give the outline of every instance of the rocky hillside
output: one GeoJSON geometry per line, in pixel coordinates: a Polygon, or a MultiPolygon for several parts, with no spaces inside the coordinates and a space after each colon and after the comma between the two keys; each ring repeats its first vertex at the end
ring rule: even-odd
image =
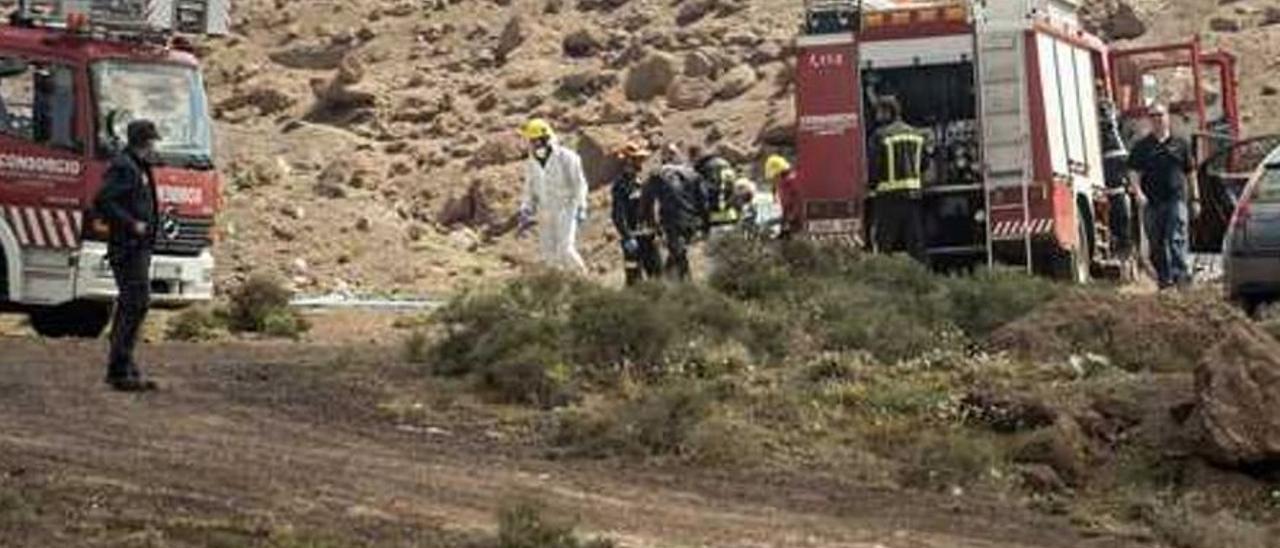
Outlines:
{"type": "MultiPolygon", "coordinates": [[[[257,269],[283,273],[303,291],[444,292],[510,273],[532,260],[532,242],[511,237],[511,213],[520,185],[521,147],[512,130],[531,114],[548,117],[583,154],[592,184],[604,183],[612,167],[604,152],[627,138],[703,143],[746,165],[774,146],[783,146],[793,117],[788,45],[800,16],[801,0],[237,0],[233,36],[210,46],[207,73],[219,129],[220,155],[227,178],[224,238],[219,248],[223,283],[257,269]]],[[[1135,37],[1149,21],[1147,36],[1164,37],[1199,31],[1243,54],[1246,113],[1255,131],[1276,129],[1274,89],[1263,78],[1277,61],[1277,1],[1136,0],[1131,8],[1111,0],[1098,0],[1090,16],[1115,37],[1135,37]]],[[[600,273],[617,263],[602,207],[596,207],[583,248],[600,273]]],[[[606,197],[596,191],[593,201],[603,207],[606,197]]]]}

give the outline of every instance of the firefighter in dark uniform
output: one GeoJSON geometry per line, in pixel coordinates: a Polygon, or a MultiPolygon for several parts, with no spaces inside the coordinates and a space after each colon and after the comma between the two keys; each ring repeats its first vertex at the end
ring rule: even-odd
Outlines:
{"type": "Polygon", "coordinates": [[[734,190],[733,185],[737,177],[732,165],[722,157],[712,154],[708,154],[697,159],[693,167],[702,180],[707,200],[706,211],[707,217],[706,222],[708,229],[714,229],[736,225],[740,218],[739,213],[733,204],[734,190]]]}
{"type": "Polygon", "coordinates": [[[642,192],[641,207],[643,218],[653,226],[660,226],[667,249],[667,255],[665,268],[667,276],[679,280],[688,280],[690,276],[690,266],[688,258],[688,247],[696,233],[704,228],[706,198],[699,175],[689,166],[679,163],[677,150],[670,147],[664,151],[663,165],[649,177],[642,192]]]}
{"type": "Polygon", "coordinates": [[[657,246],[655,226],[642,213],[642,186],[640,176],[642,165],[649,154],[645,147],[637,143],[630,143],[617,150],[616,155],[622,163],[622,172],[612,184],[612,220],[618,233],[625,261],[626,285],[631,286],[645,279],[655,279],[661,274],[662,260],[657,246]]]}
{"type": "Polygon", "coordinates": [[[926,133],[902,120],[900,103],[893,97],[882,97],[876,105],[880,126],[873,134],[870,145],[870,178],[875,209],[874,224],[876,246],[881,253],[905,252],[922,263],[927,260],[924,240],[922,190],[924,158],[929,139],[926,133]]]}
{"type": "Polygon", "coordinates": [[[118,292],[110,336],[110,350],[106,382],[116,389],[123,391],[141,391],[154,390],[157,384],[143,378],[134,358],[134,351],[140,330],[147,315],[150,302],[150,266],[160,216],[150,160],[160,136],[154,123],[144,120],[130,122],[127,129],[127,148],[115,156],[105,175],[102,187],[95,201],[96,210],[108,224],[110,231],[108,257],[118,292]]]}

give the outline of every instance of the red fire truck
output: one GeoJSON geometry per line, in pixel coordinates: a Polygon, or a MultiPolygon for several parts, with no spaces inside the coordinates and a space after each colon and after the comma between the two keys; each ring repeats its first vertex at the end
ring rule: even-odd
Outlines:
{"type": "Polygon", "coordinates": [[[92,203],[111,157],[122,145],[123,128],[133,119],[151,119],[161,131],[154,175],[163,219],[152,272],[154,301],[160,305],[179,305],[211,299],[213,263],[211,252],[220,181],[212,160],[212,126],[198,62],[177,37],[187,34],[222,34],[227,29],[229,0],[30,0],[20,2],[8,25],[0,26],[0,310],[27,313],[35,330],[45,336],[98,336],[106,326],[115,289],[106,257],[106,229],[103,223],[89,221],[92,203]]]}
{"type": "Polygon", "coordinates": [[[1128,136],[1140,133],[1145,106],[1156,100],[1171,101],[1185,122],[1174,130],[1197,138],[1200,157],[1207,157],[1216,139],[1233,140],[1238,132],[1233,58],[1223,52],[1203,52],[1197,42],[1125,51],[1115,50],[1083,28],[1078,16],[1078,0],[807,0],[804,32],[797,40],[797,172],[799,232],[816,237],[837,236],[870,242],[868,215],[873,215],[866,177],[867,137],[872,132],[871,105],[879,96],[892,95],[902,104],[905,121],[932,133],[935,145],[926,162],[925,229],[930,263],[941,268],[1000,262],[1025,265],[1028,270],[1084,281],[1101,268],[1115,265],[1110,252],[1108,194],[1104,170],[1106,134],[1111,125],[1100,107],[1123,93],[1118,123],[1128,136]],[[1183,102],[1157,96],[1160,72],[1188,69],[1193,79],[1183,102]],[[1205,74],[1218,74],[1214,101],[1206,101],[1205,74]],[[1113,64],[1126,70],[1113,78],[1113,64]]]}

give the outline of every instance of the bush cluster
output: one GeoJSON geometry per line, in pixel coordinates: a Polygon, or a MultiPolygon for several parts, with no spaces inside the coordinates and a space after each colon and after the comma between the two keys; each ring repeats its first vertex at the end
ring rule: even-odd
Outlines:
{"type": "Polygon", "coordinates": [[[902,256],[863,256],[835,245],[800,241],[773,244],[727,238],[711,251],[724,266],[712,274],[711,285],[723,294],[749,302],[817,337],[824,350],[866,350],[883,362],[897,362],[954,344],[980,342],[1000,326],[1026,314],[1061,290],[1053,282],[1017,272],[1000,270],[967,276],[941,276],[902,256]]]}
{"type": "Polygon", "coordinates": [[[197,307],[186,310],[172,318],[167,326],[166,335],[170,340],[193,341],[203,341],[213,339],[222,331],[241,333],[255,333],[271,337],[298,339],[310,329],[310,325],[300,313],[288,305],[293,293],[277,278],[264,275],[255,275],[233,289],[229,294],[225,306],[215,308],[197,307]]]}
{"type": "Polygon", "coordinates": [[[651,285],[633,290],[613,290],[554,273],[544,273],[516,280],[501,290],[459,297],[436,315],[446,334],[432,347],[429,361],[434,373],[445,375],[471,375],[504,401],[552,406],[568,402],[582,383],[614,384],[623,379],[654,380],[678,371],[705,374],[718,368],[733,367],[750,358],[766,359],[776,350],[776,340],[758,341],[758,336],[769,338],[786,337],[780,333],[760,334],[770,325],[740,304],[713,290],[692,285],[651,285]],[[747,357],[734,348],[746,348],[747,357]]]}

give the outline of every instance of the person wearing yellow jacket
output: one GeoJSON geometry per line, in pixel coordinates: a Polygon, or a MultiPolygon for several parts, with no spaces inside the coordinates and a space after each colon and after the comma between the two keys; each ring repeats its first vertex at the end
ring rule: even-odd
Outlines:
{"type": "Polygon", "coordinates": [[[588,187],[579,155],[559,143],[549,123],[541,119],[531,119],[519,131],[530,146],[529,158],[525,161],[525,180],[519,214],[522,230],[534,224],[538,224],[540,257],[545,264],[553,268],[582,274],[586,274],[586,266],[577,249],[577,234],[579,226],[586,221],[588,187]]]}

